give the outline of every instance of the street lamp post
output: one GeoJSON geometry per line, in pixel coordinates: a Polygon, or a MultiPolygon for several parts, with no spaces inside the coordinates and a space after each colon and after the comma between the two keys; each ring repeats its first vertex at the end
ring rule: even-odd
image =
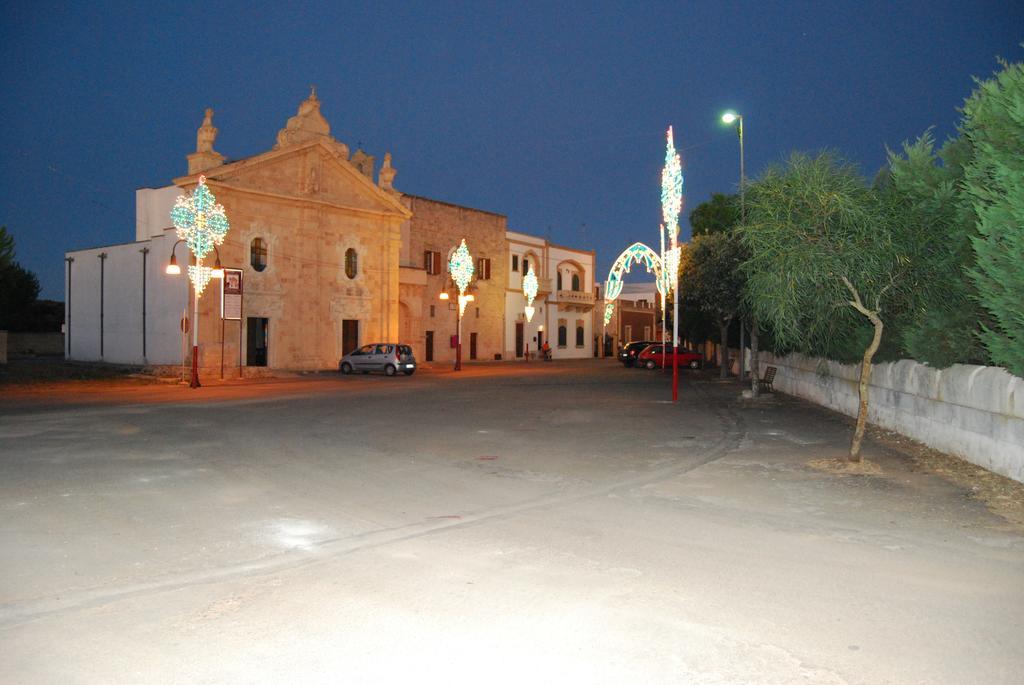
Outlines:
{"type": "MultiPolygon", "coordinates": [[[[739,143],[740,162],[741,223],[745,223],[745,184],[744,137],[743,116],[734,112],[728,111],[722,115],[722,121],[727,124],[736,123],[739,143]]],[[[758,377],[758,324],[756,315],[751,314],[751,360],[750,364],[751,378],[751,395],[756,398],[759,394],[758,377]]],[[[741,380],[742,382],[744,352],[741,340],[740,354],[741,358],[741,380]]],[[[743,329],[741,324],[741,334],[743,329]]]]}
{"type": "Polygon", "coordinates": [[[179,242],[185,242],[194,256],[195,264],[188,266],[188,276],[194,288],[193,319],[192,325],[193,333],[192,368],[190,387],[197,388],[201,386],[198,371],[198,330],[199,298],[211,278],[222,278],[223,274],[217,246],[222,243],[229,229],[229,224],[222,206],[216,203],[216,199],[207,186],[205,176],[200,175],[195,189],[191,195],[182,195],[177,198],[171,213],[171,218],[179,239],[172,248],[171,259],[165,271],[170,274],[180,274],[181,270],[176,261],[174,250],[179,242]],[[203,260],[212,249],[217,256],[214,269],[203,265],[203,260]]]}

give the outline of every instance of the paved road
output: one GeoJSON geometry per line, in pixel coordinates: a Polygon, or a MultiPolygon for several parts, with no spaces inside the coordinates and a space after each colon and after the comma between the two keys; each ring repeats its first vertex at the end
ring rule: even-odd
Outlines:
{"type": "Polygon", "coordinates": [[[6,394],[0,412],[0,683],[286,682],[877,683],[1018,683],[1024,666],[1024,536],[945,481],[913,470],[897,456],[869,443],[866,454],[885,469],[882,477],[832,475],[809,469],[807,460],[842,455],[849,434],[845,420],[784,396],[742,403],[737,385],[686,373],[680,405],[671,405],[665,375],[591,362],[479,366],[458,375],[441,371],[404,378],[330,376],[205,388],[97,386],[88,392],[6,394]]]}

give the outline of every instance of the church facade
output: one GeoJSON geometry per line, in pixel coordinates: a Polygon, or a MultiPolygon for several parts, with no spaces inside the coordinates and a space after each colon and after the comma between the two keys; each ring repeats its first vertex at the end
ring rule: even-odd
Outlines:
{"type": "MultiPolygon", "coordinates": [[[[515,358],[517,351],[508,334],[520,312],[512,311],[511,246],[506,216],[396,191],[390,153],[375,174],[376,159],[333,138],[314,91],[279,132],[272,150],[230,163],[214,149],[217,132],[209,109],[198,131],[196,151],[187,156],[188,172],[166,187],[136,191],[136,233],[134,242],[66,252],[66,356],[70,359],[171,367],[191,363],[192,289],[187,276],[165,273],[171,257],[184,266],[190,257],[185,243],[179,243],[169,215],[177,196],[193,192],[201,176],[224,210],[231,227],[215,256],[242,281],[241,316],[222,320],[225,298],[220,280],[211,280],[199,299],[199,364],[205,376],[224,368],[226,377],[259,373],[262,368],[304,370],[336,369],[340,357],[358,345],[373,342],[410,343],[421,363],[452,361],[456,313],[439,294],[454,291],[446,266],[451,251],[465,238],[477,268],[470,290],[474,297],[463,317],[463,355],[466,360],[515,358]]],[[[579,251],[572,261],[593,280],[593,252],[579,251]]]]}

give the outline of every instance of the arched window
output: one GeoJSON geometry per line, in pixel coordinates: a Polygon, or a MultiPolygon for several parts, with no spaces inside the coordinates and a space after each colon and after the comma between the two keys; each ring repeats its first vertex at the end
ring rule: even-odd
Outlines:
{"type": "Polygon", "coordinates": [[[563,286],[562,273],[563,272],[559,269],[557,273],[557,290],[562,290],[563,286]]]}
{"type": "Polygon", "coordinates": [[[250,252],[250,261],[252,268],[261,273],[267,267],[267,249],[265,241],[259,237],[252,240],[250,252]]]}
{"type": "Polygon", "coordinates": [[[572,276],[572,291],[580,291],[580,279],[579,275],[574,273],[572,276]]]}
{"type": "Polygon", "coordinates": [[[567,346],[567,327],[564,323],[560,323],[558,327],[558,346],[563,348],[567,346]]]}
{"type": "Polygon", "coordinates": [[[352,248],[346,249],[345,258],[345,273],[349,279],[354,279],[358,271],[358,259],[356,251],[352,248]]]}
{"type": "Polygon", "coordinates": [[[577,322],[576,333],[576,347],[584,347],[584,326],[579,322],[577,322]]]}

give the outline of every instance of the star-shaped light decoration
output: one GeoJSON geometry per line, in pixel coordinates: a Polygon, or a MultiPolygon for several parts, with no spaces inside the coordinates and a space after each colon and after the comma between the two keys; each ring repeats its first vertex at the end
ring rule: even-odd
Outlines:
{"type": "Polygon", "coordinates": [[[661,188],[661,199],[663,218],[672,245],[665,253],[665,262],[668,291],[673,290],[678,280],[679,254],[678,237],[679,231],[678,218],[682,208],[683,186],[683,176],[680,157],[674,145],[673,130],[670,125],[667,132],[665,164],[662,171],[661,188]]]}
{"type": "Polygon", "coordinates": [[[523,291],[527,301],[524,311],[528,322],[532,321],[532,317],[536,309],[532,306],[538,291],[538,281],[532,265],[530,265],[527,273],[523,278],[523,291]]]}
{"type": "Polygon", "coordinates": [[[189,276],[198,294],[201,294],[212,276],[212,269],[202,264],[203,260],[215,246],[222,244],[229,229],[229,224],[222,205],[216,203],[216,199],[207,186],[205,175],[198,178],[198,184],[192,194],[178,196],[171,212],[171,218],[179,239],[183,239],[195,257],[196,264],[188,267],[189,276]]]}
{"type": "Polygon", "coordinates": [[[466,296],[465,292],[469,285],[475,271],[473,260],[464,239],[462,239],[459,246],[452,255],[448,267],[449,272],[459,291],[459,316],[463,316],[466,305],[473,297],[466,296]]]}

